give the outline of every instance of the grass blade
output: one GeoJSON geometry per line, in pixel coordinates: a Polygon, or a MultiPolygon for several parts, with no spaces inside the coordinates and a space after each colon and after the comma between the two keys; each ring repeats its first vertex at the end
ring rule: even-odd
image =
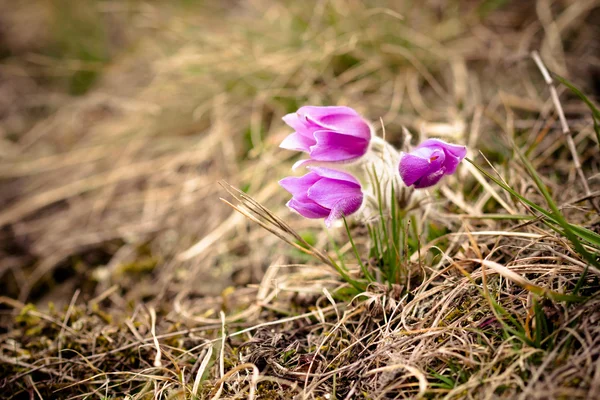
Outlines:
{"type": "Polygon", "coordinates": [[[588,252],[583,246],[569,224],[564,217],[556,204],[553,200],[547,188],[541,179],[539,175],[531,163],[515,145],[514,150],[519,156],[539,190],[544,197],[548,205],[552,211],[556,221],[563,229],[563,233],[574,246],[578,253],[597,268],[600,269],[600,262],[596,261],[596,256],[588,252]]]}
{"type": "Polygon", "coordinates": [[[600,147],[600,110],[595,106],[593,102],[589,100],[587,96],[571,83],[567,80],[559,75],[553,73],[554,78],[571,90],[571,92],[579,98],[589,107],[591,112],[595,131],[599,147],[600,147]]]}
{"type": "MultiPolygon", "coordinates": [[[[506,184],[501,180],[487,172],[483,168],[476,164],[471,159],[465,158],[470,163],[488,178],[513,196],[519,199],[523,203],[545,216],[546,219],[559,226],[560,224],[553,214],[526,198],[506,184]]],[[[583,227],[567,223],[570,229],[579,236],[587,241],[591,244],[600,249],[600,235],[590,230],[583,227]]]]}

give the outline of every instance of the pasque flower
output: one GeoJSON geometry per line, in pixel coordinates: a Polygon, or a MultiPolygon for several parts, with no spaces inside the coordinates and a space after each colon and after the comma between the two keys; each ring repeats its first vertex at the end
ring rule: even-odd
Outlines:
{"type": "Polygon", "coordinates": [[[425,188],[435,185],[445,175],[449,175],[454,173],[458,165],[466,155],[467,151],[465,146],[450,144],[438,139],[428,139],[422,143],[414,150],[409,153],[403,153],[400,158],[399,167],[400,176],[407,186],[414,185],[415,188],[425,188]]]}
{"type": "Polygon", "coordinates": [[[286,114],[282,120],[296,131],[286,137],[280,146],[286,149],[300,151],[308,153],[312,161],[331,162],[342,162],[356,159],[364,155],[368,150],[371,137],[371,129],[365,120],[353,109],[345,106],[328,106],[324,107],[314,106],[303,106],[296,113],[286,114]]]}
{"type": "Polygon", "coordinates": [[[286,205],[303,216],[309,218],[325,218],[326,225],[330,226],[333,221],[344,216],[348,216],[359,210],[363,201],[363,195],[360,184],[357,179],[350,174],[332,169],[320,167],[313,167],[308,174],[301,177],[289,177],[282,179],[279,183],[286,190],[291,193],[293,197],[286,205]]]}

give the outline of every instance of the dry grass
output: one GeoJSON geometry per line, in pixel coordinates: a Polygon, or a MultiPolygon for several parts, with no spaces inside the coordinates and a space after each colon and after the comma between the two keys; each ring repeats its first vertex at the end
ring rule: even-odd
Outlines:
{"type": "MultiPolygon", "coordinates": [[[[349,104],[373,121],[383,120],[387,139],[399,145],[403,125],[420,137],[433,136],[467,144],[475,162],[488,168],[480,150],[509,185],[538,205],[546,203],[511,147],[513,142],[527,154],[569,221],[598,232],[600,220],[591,203],[600,189],[600,158],[588,108],[558,86],[558,94],[573,138],[567,141],[544,79],[529,53],[537,49],[546,65],[592,95],[600,66],[598,43],[599,0],[513,2],[433,1],[418,7],[407,1],[320,1],[312,3],[253,0],[202,5],[99,1],[74,19],[97,24],[110,40],[79,43],[71,32],[46,34],[56,22],[55,10],[24,1],[19,8],[1,5],[3,59],[0,71],[0,389],[16,398],[300,398],[593,398],[600,390],[598,273],[591,268],[578,294],[591,297],[584,303],[559,302],[530,292],[533,284],[547,293],[571,293],[587,264],[568,242],[538,220],[520,219],[530,211],[467,163],[430,196],[413,216],[421,245],[408,265],[415,275],[408,288],[375,285],[354,297],[326,262],[336,255],[320,222],[299,219],[285,209],[286,194],[276,181],[289,173],[292,154],[276,149],[288,131],[279,118],[303,104],[349,104]],[[248,198],[233,199],[217,182],[222,180],[245,191],[261,205],[257,217],[270,212],[286,223],[265,223],[276,235],[232,210],[220,197],[248,210],[248,198]],[[101,57],[82,58],[80,48],[93,47],[101,57]],[[581,174],[572,160],[576,153],[581,174]]],[[[344,232],[329,232],[354,270],[359,270],[344,232]]],[[[369,243],[363,227],[355,225],[352,234],[366,261],[369,243]]]]}

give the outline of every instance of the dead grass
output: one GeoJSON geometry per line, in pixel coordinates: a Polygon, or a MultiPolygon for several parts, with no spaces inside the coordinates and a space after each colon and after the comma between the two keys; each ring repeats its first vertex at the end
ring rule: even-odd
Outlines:
{"type": "MultiPolygon", "coordinates": [[[[537,49],[546,65],[592,95],[600,61],[597,43],[600,2],[594,0],[515,2],[432,2],[417,7],[405,2],[322,1],[313,3],[254,1],[205,6],[129,2],[127,9],[114,2],[93,3],[103,22],[123,24],[124,48],[109,42],[110,59],[91,63],[67,52],[64,60],[44,53],[33,28],[3,32],[9,53],[0,66],[0,205],[0,387],[15,398],[338,398],[593,398],[600,388],[598,273],[591,268],[578,294],[591,297],[584,303],[559,302],[529,291],[533,284],[546,292],[572,293],[587,264],[568,243],[538,220],[523,220],[530,211],[466,162],[414,215],[421,246],[409,261],[415,276],[408,289],[375,285],[356,297],[327,264],[327,255],[336,256],[320,223],[295,217],[285,209],[286,194],[276,181],[289,173],[292,155],[276,148],[288,131],[279,118],[303,104],[349,104],[375,122],[381,117],[389,140],[399,145],[403,125],[419,137],[433,136],[468,144],[471,158],[488,169],[480,150],[507,183],[536,204],[546,204],[510,146],[513,141],[531,160],[569,221],[598,232],[600,218],[588,200],[599,196],[600,158],[588,109],[557,85],[573,141],[566,140],[545,82],[529,53],[537,49]],[[287,235],[292,247],[218,200],[220,196],[238,205],[217,183],[220,179],[240,188],[287,225],[267,224],[277,233],[287,235]],[[97,79],[84,96],[70,96],[66,84],[72,72],[100,68],[97,79]],[[312,247],[312,258],[297,247],[312,247]],[[582,173],[575,168],[573,154],[577,154],[582,173]]],[[[0,13],[14,23],[29,15],[51,24],[52,17],[25,7],[0,13]]],[[[359,271],[344,233],[331,233],[354,273],[359,271]]],[[[368,239],[362,226],[352,226],[355,240],[367,263],[368,239]]]]}

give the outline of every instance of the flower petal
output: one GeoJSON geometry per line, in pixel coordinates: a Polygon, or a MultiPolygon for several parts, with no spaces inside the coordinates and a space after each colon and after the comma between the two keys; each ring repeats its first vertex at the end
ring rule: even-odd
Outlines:
{"type": "Polygon", "coordinates": [[[284,189],[290,193],[299,200],[307,199],[307,193],[310,187],[322,178],[316,173],[311,171],[307,174],[301,177],[288,177],[283,179],[278,182],[284,189]]]}
{"type": "Polygon", "coordinates": [[[418,146],[419,148],[423,147],[427,147],[442,148],[445,153],[454,155],[454,156],[462,159],[466,156],[467,152],[466,146],[462,145],[457,145],[450,143],[448,143],[440,139],[427,139],[422,143],[418,146]]]}
{"type": "Polygon", "coordinates": [[[467,153],[467,149],[466,146],[447,143],[442,140],[438,139],[428,139],[419,145],[418,149],[423,149],[427,148],[432,149],[441,149],[446,154],[446,159],[444,164],[445,170],[445,174],[453,174],[455,171],[459,163],[463,160],[467,153]]]}
{"type": "Polygon", "coordinates": [[[299,116],[297,113],[289,113],[282,117],[282,120],[289,126],[295,130],[298,130],[298,128],[303,126],[304,125],[299,116]]]}
{"type": "Polygon", "coordinates": [[[441,169],[429,175],[427,175],[417,181],[414,185],[415,188],[420,189],[429,187],[434,185],[439,182],[444,175],[444,171],[445,170],[441,169]]]}
{"type": "Polygon", "coordinates": [[[333,222],[343,216],[348,216],[359,210],[362,204],[363,200],[363,195],[358,196],[346,198],[338,202],[331,210],[329,216],[325,220],[326,227],[330,227],[333,222]]]}
{"type": "Polygon", "coordinates": [[[438,171],[443,169],[443,162],[446,160],[443,151],[435,149],[418,149],[408,154],[403,153],[400,160],[399,167],[400,176],[406,185],[410,186],[414,184],[424,177],[438,171]]]}
{"type": "Polygon", "coordinates": [[[317,121],[324,117],[334,114],[341,115],[360,116],[354,109],[346,106],[303,106],[298,109],[297,113],[301,118],[306,118],[310,117],[310,119],[317,121]]]}
{"type": "MultiPolygon", "coordinates": [[[[291,127],[300,135],[312,139],[314,131],[320,129],[320,127],[308,122],[305,118],[301,118],[297,113],[292,113],[285,115],[282,119],[287,125],[291,127]]],[[[314,145],[314,139],[313,142],[314,145]]]]}
{"type": "Polygon", "coordinates": [[[329,209],[333,209],[339,202],[349,198],[360,197],[362,198],[362,193],[359,185],[345,181],[336,180],[334,179],[322,178],[308,189],[308,198],[314,201],[318,204],[329,209]]]}
{"type": "Polygon", "coordinates": [[[299,151],[308,152],[310,151],[310,147],[314,145],[315,141],[308,138],[295,132],[285,138],[280,145],[280,148],[299,151]]]}
{"type": "Polygon", "coordinates": [[[340,106],[322,107],[306,106],[299,109],[298,113],[300,120],[304,119],[308,122],[329,130],[337,131],[348,135],[368,140],[371,138],[371,131],[369,126],[365,120],[354,110],[348,107],[340,106]]]}
{"type": "Polygon", "coordinates": [[[343,161],[358,158],[367,152],[369,144],[368,140],[345,134],[336,131],[326,130],[315,131],[314,136],[316,140],[316,144],[312,145],[309,153],[312,159],[322,161],[343,161]]]}
{"type": "Polygon", "coordinates": [[[309,166],[308,168],[312,171],[316,173],[323,178],[333,179],[336,180],[345,181],[354,184],[358,188],[360,188],[360,184],[358,180],[351,174],[334,169],[323,167],[309,166]]]}
{"type": "Polygon", "coordinates": [[[323,117],[319,120],[319,124],[325,128],[341,132],[345,134],[369,141],[371,137],[371,130],[368,124],[360,116],[338,115],[331,115],[323,117]]]}
{"type": "Polygon", "coordinates": [[[455,156],[451,154],[447,154],[444,164],[444,174],[449,175],[453,174],[456,170],[463,158],[461,156],[460,158],[455,156]]]}
{"type": "Polygon", "coordinates": [[[310,159],[303,159],[297,161],[293,164],[292,169],[294,171],[303,166],[306,166],[312,164],[310,163],[315,163],[315,161],[310,159]]]}
{"type": "Polygon", "coordinates": [[[309,199],[308,201],[300,201],[293,197],[287,204],[288,207],[296,211],[301,215],[307,218],[324,218],[330,216],[330,210],[319,205],[309,199]]]}

